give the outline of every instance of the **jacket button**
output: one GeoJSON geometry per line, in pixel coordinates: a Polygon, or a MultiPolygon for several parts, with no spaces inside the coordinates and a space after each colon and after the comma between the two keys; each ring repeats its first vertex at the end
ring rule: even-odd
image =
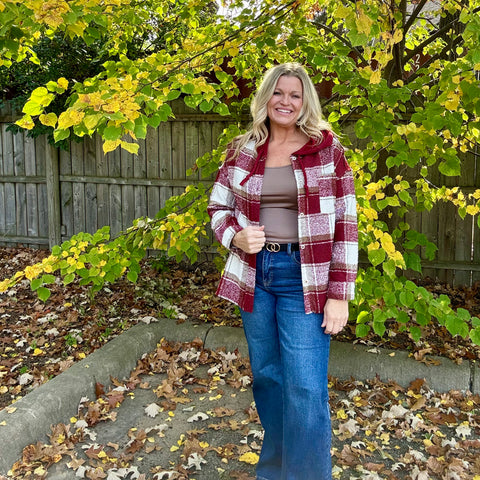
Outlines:
{"type": "Polygon", "coordinates": [[[305,245],[301,245],[300,247],[302,250],[306,248],[306,246],[305,245]]]}
{"type": "Polygon", "coordinates": [[[294,155],[293,155],[289,158],[293,161],[297,159],[298,158],[294,155]]]}

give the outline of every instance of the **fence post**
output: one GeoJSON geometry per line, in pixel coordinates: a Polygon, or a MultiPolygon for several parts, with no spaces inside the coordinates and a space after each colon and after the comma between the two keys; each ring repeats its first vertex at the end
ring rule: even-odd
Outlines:
{"type": "Polygon", "coordinates": [[[49,246],[50,248],[61,243],[61,224],[60,201],[60,189],[59,166],[58,149],[51,145],[46,140],[46,157],[46,176],[47,198],[48,220],[48,226],[49,246]]]}

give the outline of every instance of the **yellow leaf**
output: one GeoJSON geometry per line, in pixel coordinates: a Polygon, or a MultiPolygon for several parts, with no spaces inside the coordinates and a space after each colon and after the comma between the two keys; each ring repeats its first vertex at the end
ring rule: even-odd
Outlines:
{"type": "Polygon", "coordinates": [[[38,476],[41,477],[45,475],[46,473],[46,471],[43,466],[39,466],[41,467],[36,468],[33,473],[38,476]]]}
{"type": "Polygon", "coordinates": [[[381,71],[382,70],[378,69],[374,71],[372,71],[370,78],[370,84],[379,84],[381,80],[381,71]]]}
{"type": "Polygon", "coordinates": [[[118,140],[106,140],[103,145],[103,150],[105,154],[114,150],[120,145],[120,140],[116,139],[118,140]]]}
{"type": "Polygon", "coordinates": [[[33,355],[36,356],[42,355],[45,352],[39,348],[35,348],[33,355]]]}
{"type": "Polygon", "coordinates": [[[351,10],[340,2],[336,9],[334,15],[335,19],[343,19],[343,20],[351,15],[351,10]]]}
{"type": "Polygon", "coordinates": [[[19,120],[14,123],[17,125],[18,125],[23,128],[29,130],[31,130],[35,125],[30,115],[26,115],[19,120]]]}
{"type": "Polygon", "coordinates": [[[87,129],[92,130],[96,127],[99,121],[102,117],[102,115],[100,114],[96,114],[94,115],[88,115],[84,117],[83,122],[87,129]]]}
{"type": "Polygon", "coordinates": [[[58,129],[66,129],[74,125],[79,125],[82,121],[86,113],[75,110],[69,108],[67,111],[61,113],[58,119],[58,129]]]}
{"type": "Polygon", "coordinates": [[[348,419],[348,415],[345,413],[344,409],[339,409],[341,410],[337,411],[337,419],[341,419],[343,420],[348,419]]]}
{"type": "Polygon", "coordinates": [[[403,38],[403,33],[402,31],[398,29],[397,31],[396,29],[393,35],[393,41],[395,44],[400,42],[403,38]]]}
{"type": "Polygon", "coordinates": [[[253,452],[247,452],[239,457],[239,461],[253,465],[257,464],[259,460],[259,455],[253,452]]]}
{"type": "Polygon", "coordinates": [[[63,77],[62,77],[58,79],[57,83],[60,88],[62,88],[66,90],[68,87],[69,83],[67,79],[63,77]]]}
{"type": "Polygon", "coordinates": [[[4,394],[8,392],[8,387],[4,386],[1,386],[0,389],[0,394],[4,394]]]}
{"type": "Polygon", "coordinates": [[[373,22],[373,20],[368,17],[363,10],[360,9],[359,13],[358,14],[357,22],[356,22],[359,33],[363,33],[367,35],[367,37],[370,33],[373,22]]]}
{"type": "Polygon", "coordinates": [[[460,95],[458,93],[454,92],[449,92],[448,97],[448,98],[445,102],[445,106],[448,110],[452,111],[456,111],[458,107],[460,99],[460,95]]]}
{"type": "Polygon", "coordinates": [[[476,215],[478,212],[479,214],[479,207],[475,205],[468,205],[466,208],[466,210],[467,214],[472,215],[476,215]]]}
{"type": "Polygon", "coordinates": [[[138,154],[139,146],[139,144],[127,142],[125,141],[121,141],[120,146],[121,144],[121,148],[122,148],[130,153],[134,154],[138,154]]]}
{"type": "Polygon", "coordinates": [[[57,116],[55,113],[51,112],[47,114],[41,114],[39,117],[40,122],[44,125],[48,126],[55,127],[55,126],[57,122],[57,116]]]}

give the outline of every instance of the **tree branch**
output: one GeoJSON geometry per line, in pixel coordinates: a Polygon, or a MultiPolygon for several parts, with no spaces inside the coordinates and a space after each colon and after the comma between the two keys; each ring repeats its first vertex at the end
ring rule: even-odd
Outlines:
{"type": "MultiPolygon", "coordinates": [[[[458,19],[454,19],[449,23],[445,26],[438,30],[428,38],[416,47],[415,49],[405,56],[405,63],[412,59],[415,55],[422,52],[424,47],[425,47],[431,43],[436,39],[442,35],[455,25],[458,21],[458,19]]],[[[473,10],[473,14],[480,12],[480,7],[473,10]]],[[[457,44],[460,42],[456,42],[457,44]]]]}
{"type": "Polygon", "coordinates": [[[365,66],[369,64],[360,51],[355,47],[344,37],[330,27],[322,23],[313,21],[315,22],[314,23],[317,27],[322,28],[329,32],[330,33],[338,39],[345,45],[355,52],[361,60],[365,66]]]}
{"type": "Polygon", "coordinates": [[[412,13],[407,21],[404,25],[404,29],[403,34],[405,38],[406,34],[417,18],[421,12],[424,6],[427,2],[429,0],[421,0],[417,5],[415,9],[412,13]]]}

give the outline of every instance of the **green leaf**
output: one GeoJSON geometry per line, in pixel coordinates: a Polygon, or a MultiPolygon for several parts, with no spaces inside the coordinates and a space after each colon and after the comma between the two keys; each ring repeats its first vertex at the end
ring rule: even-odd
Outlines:
{"type": "Polygon", "coordinates": [[[141,139],[145,139],[147,134],[147,124],[145,120],[141,117],[137,118],[137,119],[135,123],[134,133],[136,137],[141,139]]]}
{"type": "Polygon", "coordinates": [[[193,93],[195,89],[195,85],[191,83],[187,83],[189,84],[182,85],[181,88],[181,92],[182,92],[189,95],[193,94],[193,93]]]}
{"type": "Polygon", "coordinates": [[[412,292],[403,290],[404,291],[401,291],[399,295],[399,299],[402,305],[406,307],[412,307],[414,302],[414,296],[412,292]]]}
{"type": "Polygon", "coordinates": [[[420,328],[415,326],[411,326],[409,330],[412,338],[415,342],[418,342],[420,340],[422,333],[420,328]]]}
{"type": "Polygon", "coordinates": [[[466,322],[457,316],[453,314],[448,316],[445,325],[448,331],[454,336],[458,335],[465,339],[468,336],[469,332],[468,326],[466,322]]]}
{"type": "Polygon", "coordinates": [[[36,278],[32,280],[30,286],[32,291],[34,291],[41,287],[43,283],[41,278],[36,278]]]}
{"type": "Polygon", "coordinates": [[[480,345],[480,326],[478,326],[474,329],[473,329],[469,332],[469,336],[472,341],[475,345],[480,345]]]}
{"type": "Polygon", "coordinates": [[[172,101],[178,98],[181,94],[182,93],[178,90],[170,90],[167,95],[166,100],[168,101],[172,101]]]}
{"type": "Polygon", "coordinates": [[[68,129],[60,129],[54,131],[54,138],[55,142],[59,142],[59,141],[67,139],[70,135],[70,130],[68,129]]]}
{"type": "Polygon", "coordinates": [[[389,259],[389,260],[383,263],[383,269],[386,274],[391,278],[393,278],[395,277],[396,269],[395,261],[391,259],[389,259]]]}
{"type": "MultiPolygon", "coordinates": [[[[68,284],[73,282],[75,278],[75,274],[73,273],[69,273],[71,274],[68,274],[64,277],[63,282],[64,285],[68,285],[68,284]]],[[[88,271],[89,270],[83,269],[84,270],[88,273],[88,271]]],[[[83,278],[85,276],[79,273],[83,278]]]]}
{"type": "Polygon", "coordinates": [[[405,252],[403,255],[407,269],[411,269],[420,273],[422,272],[422,269],[420,256],[413,252],[405,252]]]}
{"type": "Polygon", "coordinates": [[[209,102],[205,100],[204,100],[200,103],[199,107],[201,111],[205,113],[209,111],[213,108],[213,102],[209,102]]]}
{"type": "Polygon", "coordinates": [[[369,334],[370,330],[370,326],[366,324],[357,324],[356,327],[356,336],[362,338],[362,337],[366,337],[369,334]]]}
{"type": "Polygon", "coordinates": [[[51,294],[50,290],[48,288],[44,287],[41,287],[37,289],[37,294],[40,299],[41,300],[45,302],[47,301],[51,294]]]}
{"type": "Polygon", "coordinates": [[[385,302],[385,305],[388,306],[393,306],[397,304],[397,300],[396,295],[394,292],[386,292],[383,297],[385,302]]]}
{"type": "Polygon", "coordinates": [[[223,103],[220,103],[215,106],[213,110],[214,112],[219,114],[223,116],[228,116],[231,114],[227,105],[223,103]]]}
{"type": "Polygon", "coordinates": [[[42,277],[42,282],[45,284],[50,284],[55,282],[56,278],[56,277],[50,274],[44,274],[42,277]]]}
{"type": "Polygon", "coordinates": [[[370,312],[364,310],[359,313],[357,317],[357,323],[364,323],[369,320],[370,312]]]}
{"type": "Polygon", "coordinates": [[[118,126],[111,125],[111,126],[106,127],[103,132],[103,138],[106,140],[114,141],[119,139],[122,135],[123,131],[122,127],[118,126]]]}
{"type": "Polygon", "coordinates": [[[375,266],[379,265],[381,263],[385,260],[386,256],[386,254],[384,250],[378,249],[376,250],[370,250],[368,253],[368,258],[372,265],[375,266]]]}
{"type": "Polygon", "coordinates": [[[444,161],[440,163],[438,168],[439,172],[446,176],[456,176],[460,175],[461,171],[460,161],[458,157],[450,157],[444,161]]]}
{"type": "Polygon", "coordinates": [[[138,273],[134,271],[130,270],[127,274],[127,279],[133,283],[137,283],[136,282],[138,278],[138,273]]]}
{"type": "Polygon", "coordinates": [[[385,334],[386,328],[385,323],[383,322],[373,322],[373,329],[376,334],[381,337],[385,334]]]}

